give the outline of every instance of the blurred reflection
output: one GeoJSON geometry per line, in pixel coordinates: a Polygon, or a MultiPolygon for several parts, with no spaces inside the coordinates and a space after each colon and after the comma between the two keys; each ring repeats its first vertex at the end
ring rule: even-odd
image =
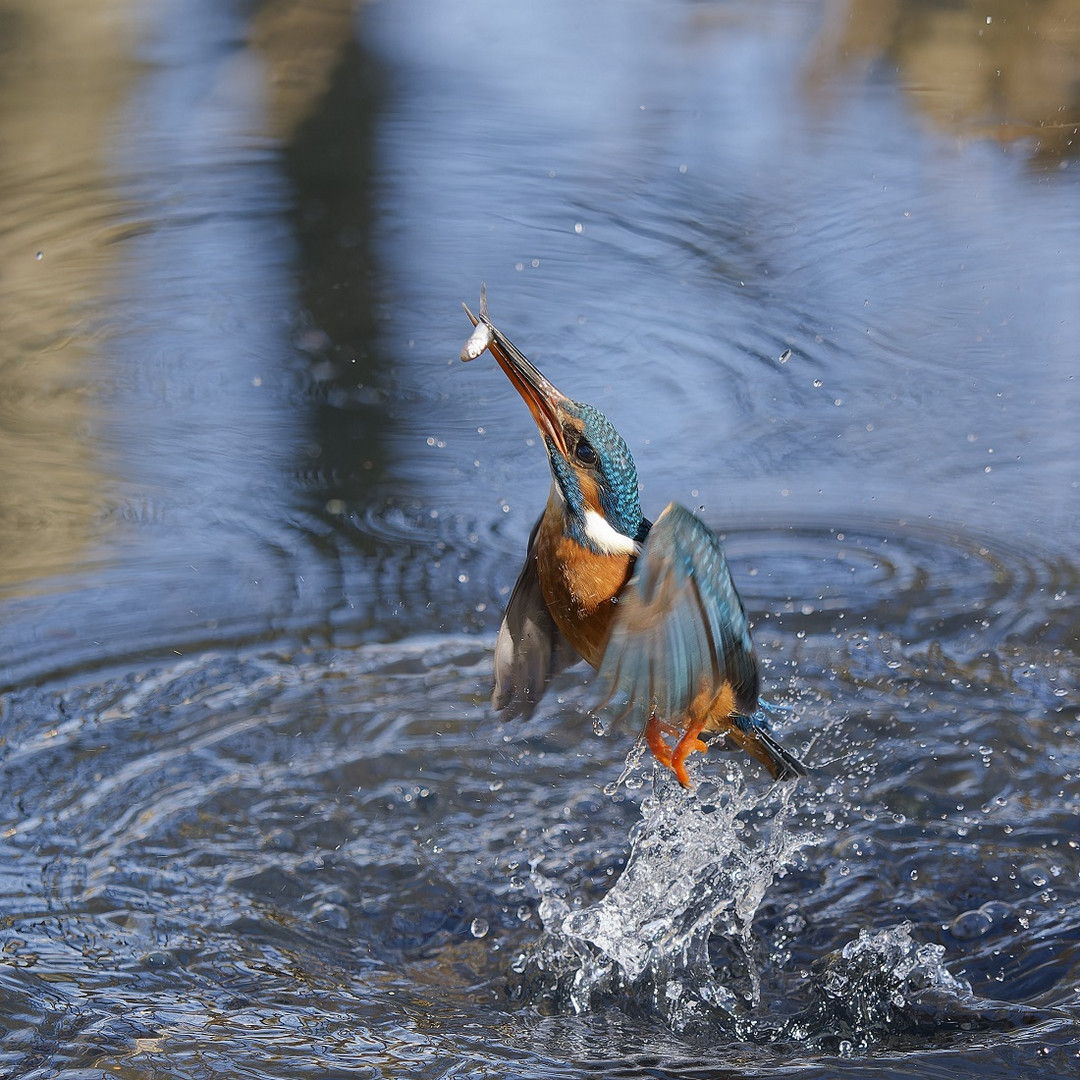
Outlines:
{"type": "Polygon", "coordinates": [[[305,0],[264,0],[252,16],[249,34],[249,42],[264,63],[267,86],[267,119],[270,131],[276,138],[287,141],[320,105],[326,97],[344,51],[353,38],[354,0],[323,0],[317,6],[305,0]]]}
{"type": "Polygon", "coordinates": [[[374,140],[383,74],[362,43],[364,12],[348,0],[329,0],[318,7],[295,0],[274,0],[259,11],[252,24],[252,39],[268,69],[270,120],[276,135],[285,141],[285,163],[295,194],[294,227],[300,250],[298,273],[304,325],[297,343],[311,358],[311,375],[320,388],[310,424],[314,498],[333,508],[362,501],[381,474],[386,416],[381,401],[374,298],[375,267],[372,196],[375,169],[374,140]]]}
{"type": "Polygon", "coordinates": [[[87,394],[86,366],[99,353],[101,330],[100,304],[108,290],[119,248],[112,243],[118,200],[108,181],[106,128],[117,104],[130,91],[135,71],[128,28],[132,5],[126,0],[90,0],[74,5],[61,0],[8,0],[0,16],[0,246],[0,588],[64,572],[85,557],[97,531],[104,482],[89,438],[96,418],[87,394]]]}
{"type": "Polygon", "coordinates": [[[342,602],[338,553],[325,548],[326,527],[311,528],[310,510],[340,522],[338,503],[379,475],[381,410],[364,396],[375,380],[370,209],[376,72],[356,40],[357,13],[351,0],[276,0],[236,6],[209,0],[126,9],[116,0],[76,6],[23,0],[0,11],[0,215],[0,586],[30,581],[65,589],[55,623],[13,596],[5,610],[5,671],[56,661],[55,633],[64,636],[63,662],[76,665],[131,648],[176,648],[191,638],[264,633],[267,619],[311,623],[342,602]]]}
{"type": "Polygon", "coordinates": [[[286,152],[286,165],[295,189],[295,235],[300,247],[299,282],[303,309],[309,314],[314,332],[308,347],[314,362],[313,373],[324,389],[312,419],[320,449],[319,472],[335,496],[353,505],[364,500],[383,472],[387,418],[384,399],[386,365],[381,364],[376,341],[376,247],[374,236],[375,135],[383,74],[359,40],[350,40],[342,53],[321,106],[294,133],[286,152]]]}
{"type": "Polygon", "coordinates": [[[1074,0],[837,0],[828,5],[807,77],[817,96],[837,69],[868,70],[883,60],[894,66],[904,90],[935,127],[947,132],[999,140],[1034,139],[1034,159],[1049,162],[1077,154],[1080,142],[1080,17],[1074,0]]]}

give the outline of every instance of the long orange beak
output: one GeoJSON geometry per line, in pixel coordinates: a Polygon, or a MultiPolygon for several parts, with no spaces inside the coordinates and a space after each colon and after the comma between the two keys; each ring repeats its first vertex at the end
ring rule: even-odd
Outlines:
{"type": "Polygon", "coordinates": [[[462,360],[471,360],[487,349],[493,356],[527,405],[541,433],[551,440],[563,455],[567,455],[567,447],[559,416],[560,407],[570,400],[542,375],[505,335],[489,321],[487,314],[485,291],[482,288],[479,318],[463,303],[464,310],[476,329],[462,352],[462,360]]]}

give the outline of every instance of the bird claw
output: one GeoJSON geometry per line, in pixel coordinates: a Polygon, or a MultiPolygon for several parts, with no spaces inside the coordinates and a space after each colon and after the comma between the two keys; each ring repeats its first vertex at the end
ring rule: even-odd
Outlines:
{"type": "Polygon", "coordinates": [[[704,754],[707,750],[707,744],[698,737],[704,725],[704,720],[692,722],[681,735],[674,748],[670,748],[664,738],[665,734],[676,734],[678,729],[660,720],[653,714],[647,723],[644,734],[648,746],[660,764],[672,770],[681,786],[690,790],[692,786],[685,762],[691,753],[698,752],[704,754]]]}
{"type": "Polygon", "coordinates": [[[664,739],[664,734],[673,734],[674,730],[671,726],[659,720],[655,715],[651,715],[644,732],[646,742],[654,756],[662,765],[668,768],[672,768],[673,752],[664,739]]]}

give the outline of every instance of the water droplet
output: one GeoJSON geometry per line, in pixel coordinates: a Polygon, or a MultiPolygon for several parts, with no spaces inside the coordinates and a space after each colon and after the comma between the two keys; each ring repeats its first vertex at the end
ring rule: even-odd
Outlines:
{"type": "Polygon", "coordinates": [[[779,363],[785,363],[792,357],[792,351],[789,347],[780,354],[779,359],[779,363]]]}
{"type": "Polygon", "coordinates": [[[1029,864],[1024,866],[1020,872],[1022,877],[1027,880],[1030,884],[1037,888],[1041,888],[1047,885],[1048,881],[1048,876],[1043,867],[1037,865],[1029,864]]]}
{"type": "Polygon", "coordinates": [[[823,385],[823,380],[819,379],[815,379],[813,382],[813,386],[816,388],[821,388],[823,385]]]}
{"type": "Polygon", "coordinates": [[[956,940],[965,941],[974,940],[985,935],[992,927],[993,921],[991,917],[986,911],[981,909],[966,911],[956,916],[949,925],[949,931],[956,940]]]}
{"type": "Polygon", "coordinates": [[[43,259],[44,255],[43,251],[38,250],[36,253],[35,258],[37,261],[41,261],[43,259]]]}
{"type": "Polygon", "coordinates": [[[488,921],[480,917],[475,917],[470,926],[470,932],[474,938],[481,939],[489,932],[489,925],[488,921]]]}
{"type": "Polygon", "coordinates": [[[577,234],[581,234],[583,231],[583,224],[579,222],[574,224],[574,232],[577,234]]]}

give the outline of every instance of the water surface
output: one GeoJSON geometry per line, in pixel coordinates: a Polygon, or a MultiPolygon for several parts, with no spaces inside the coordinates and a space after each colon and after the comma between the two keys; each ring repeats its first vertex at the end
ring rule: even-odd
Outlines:
{"type": "Polygon", "coordinates": [[[1077,730],[1080,228],[1080,31],[1069,3],[548,4],[97,2],[80,6],[14,3],[0,21],[0,209],[0,686],[0,1076],[244,1076],[1075,1076],[1080,1058],[1080,861],[1077,730]],[[483,280],[493,318],[562,390],[603,408],[635,451],[647,515],[678,499],[720,531],[754,626],[779,735],[815,768],[797,788],[773,789],[736,755],[711,751],[690,797],[629,754],[634,732],[597,736],[581,671],[565,673],[530,724],[501,726],[486,706],[494,632],[549,480],[529,415],[493,363],[456,361],[483,280]]]}

